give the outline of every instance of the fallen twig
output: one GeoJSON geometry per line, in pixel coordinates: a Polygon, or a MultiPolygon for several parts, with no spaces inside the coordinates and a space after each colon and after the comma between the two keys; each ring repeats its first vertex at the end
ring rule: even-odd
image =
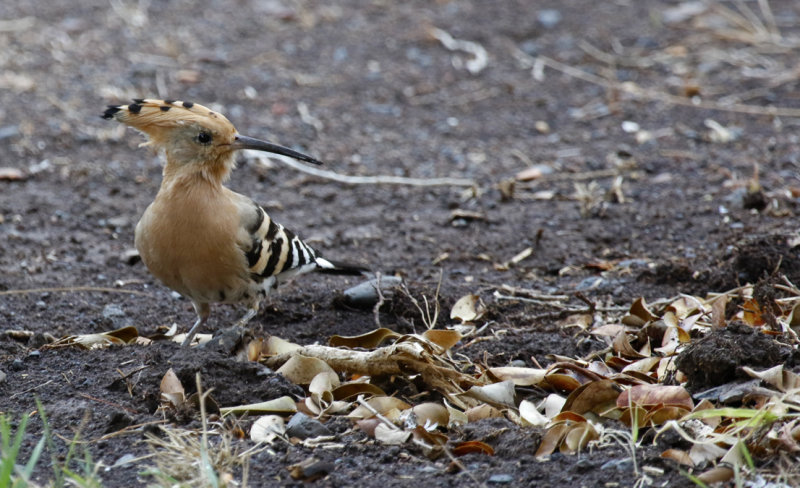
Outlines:
{"type": "Polygon", "coordinates": [[[469,187],[476,186],[476,182],[470,179],[442,177],[443,178],[414,178],[383,175],[373,176],[358,176],[344,175],[331,171],[316,168],[297,162],[290,158],[275,155],[271,155],[294,169],[307,174],[334,181],[347,184],[395,185],[416,186],[428,187],[429,186],[446,186],[469,187]]]}
{"type": "MultiPolygon", "coordinates": [[[[659,91],[643,88],[633,83],[623,83],[608,79],[560,62],[548,57],[539,55],[531,64],[532,68],[538,63],[577,79],[608,88],[626,93],[640,99],[658,101],[669,104],[702,109],[757,115],[762,115],[786,117],[800,117],[800,109],[784,107],[768,107],[736,103],[726,105],[714,101],[700,100],[674,95],[659,91]]],[[[517,57],[528,56],[524,53],[517,53],[517,57]]]]}
{"type": "Polygon", "coordinates": [[[78,292],[97,292],[120,293],[144,296],[151,296],[147,293],[134,290],[126,290],[114,288],[86,286],[72,286],[68,287],[51,287],[28,289],[20,289],[0,291],[0,296],[5,295],[15,295],[41,293],[52,293],[61,292],[65,293],[78,292]]]}
{"type": "Polygon", "coordinates": [[[461,372],[442,358],[429,352],[421,343],[408,341],[378,348],[370,351],[363,351],[319,345],[309,345],[293,351],[268,358],[264,361],[269,368],[277,369],[292,357],[301,356],[316,358],[325,362],[336,371],[371,376],[408,375],[419,374],[424,382],[432,388],[444,394],[462,393],[471,386],[479,384],[478,380],[470,375],[461,372]]]}

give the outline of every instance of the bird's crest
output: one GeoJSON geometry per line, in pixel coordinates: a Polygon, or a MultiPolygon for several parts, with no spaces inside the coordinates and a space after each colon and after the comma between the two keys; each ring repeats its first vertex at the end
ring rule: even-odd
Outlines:
{"type": "Polygon", "coordinates": [[[172,129],[183,126],[201,126],[224,138],[233,137],[236,131],[233,125],[225,116],[202,105],[191,102],[176,100],[138,99],[133,99],[132,103],[125,105],[109,105],[102,115],[103,119],[114,119],[147,134],[150,139],[150,143],[158,146],[164,142],[167,133],[172,129]]]}

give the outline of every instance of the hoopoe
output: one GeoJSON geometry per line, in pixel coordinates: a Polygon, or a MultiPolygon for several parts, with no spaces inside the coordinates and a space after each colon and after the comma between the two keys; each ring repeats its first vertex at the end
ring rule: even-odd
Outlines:
{"type": "Polygon", "coordinates": [[[149,139],[145,144],[165,151],[166,158],[161,185],[155,199],[146,209],[135,229],[135,245],[148,270],[167,286],[192,301],[197,317],[182,346],[190,345],[197,331],[208,321],[211,303],[247,303],[249,309],[239,322],[243,325],[256,315],[261,301],[271,289],[292,277],[315,270],[343,274],[361,274],[365,268],[328,261],[289,230],[272,220],[263,209],[252,200],[227,188],[224,184],[235,165],[234,152],[241,149],[259,150],[283,155],[314,164],[323,164],[314,158],[279,145],[240,135],[226,117],[199,104],[172,100],[136,99],[128,105],[110,105],[101,117],[115,119],[144,133],[149,139]]]}

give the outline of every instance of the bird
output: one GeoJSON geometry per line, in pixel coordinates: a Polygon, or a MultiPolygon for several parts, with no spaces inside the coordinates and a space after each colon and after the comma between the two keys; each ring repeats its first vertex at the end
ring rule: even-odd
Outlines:
{"type": "Polygon", "coordinates": [[[198,317],[181,344],[185,347],[191,345],[197,332],[208,322],[212,303],[245,303],[248,309],[237,323],[243,326],[258,313],[260,304],[270,291],[289,279],[312,271],[356,275],[368,272],[366,267],[328,260],[294,233],[275,221],[252,199],[229,189],[225,184],[235,166],[234,152],[245,149],[261,151],[287,156],[310,164],[321,165],[320,160],[274,143],[241,135],[224,115],[199,104],[180,100],[138,98],[127,104],[107,106],[101,118],[115,120],[142,132],[148,140],[140,145],[163,151],[166,157],[160,187],[153,201],[146,209],[135,228],[135,246],[148,270],[165,285],[191,301],[198,317]]]}

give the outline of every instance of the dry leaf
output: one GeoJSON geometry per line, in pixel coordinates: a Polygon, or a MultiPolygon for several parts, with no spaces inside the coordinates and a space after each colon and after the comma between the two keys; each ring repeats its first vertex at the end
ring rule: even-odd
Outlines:
{"type": "Polygon", "coordinates": [[[649,322],[657,320],[658,317],[651,313],[643,297],[640,297],[635,300],[631,306],[627,315],[622,319],[622,323],[626,325],[636,326],[640,327],[649,322]]]}
{"type": "Polygon", "coordinates": [[[161,401],[166,403],[174,407],[179,407],[185,403],[185,390],[177,376],[171,367],[162,378],[160,385],[161,401]]]}
{"type": "MultiPolygon", "coordinates": [[[[716,299],[712,304],[711,323],[713,329],[718,329],[726,326],[726,320],[725,313],[728,300],[728,296],[725,293],[716,299]]],[[[759,318],[760,320],[760,313],[759,318]]]]}
{"type": "Polygon", "coordinates": [[[726,482],[730,480],[734,477],[734,472],[732,468],[725,466],[718,466],[708,470],[701,474],[696,476],[697,479],[707,484],[712,484],[726,482]]]}
{"type": "Polygon", "coordinates": [[[515,389],[513,381],[503,381],[485,386],[473,386],[466,392],[460,396],[467,396],[489,404],[515,407],[515,389]]]}
{"type": "Polygon", "coordinates": [[[519,367],[495,367],[488,370],[490,373],[502,381],[512,381],[517,386],[528,386],[539,385],[544,381],[547,371],[546,369],[519,367]]]}
{"type": "Polygon", "coordinates": [[[520,171],[514,176],[517,181],[527,182],[542,177],[544,173],[541,166],[534,166],[520,171]]]}
{"type": "Polygon", "coordinates": [[[489,418],[499,418],[504,416],[499,410],[492,406],[487,404],[483,404],[469,409],[465,412],[468,422],[473,422],[484,419],[489,418]]]}
{"type": "Polygon", "coordinates": [[[542,440],[535,454],[535,458],[542,458],[548,456],[554,452],[559,446],[569,430],[570,426],[564,423],[560,423],[555,425],[547,430],[542,438],[542,440]]]}
{"type": "Polygon", "coordinates": [[[662,358],[655,356],[650,356],[652,357],[642,359],[634,362],[628,365],[622,369],[622,372],[626,372],[635,371],[641,373],[648,373],[660,362],[662,358]]]}
{"type": "Polygon", "coordinates": [[[377,347],[387,339],[397,339],[402,335],[387,328],[379,328],[362,335],[352,336],[345,336],[333,335],[329,340],[329,345],[336,347],[360,348],[369,349],[373,349],[377,347]]]}
{"type": "Polygon", "coordinates": [[[335,469],[334,463],[327,461],[321,461],[316,458],[312,457],[300,463],[289,466],[288,469],[292,478],[296,480],[302,480],[307,482],[311,482],[327,475],[335,469]]]}
{"type": "Polygon", "coordinates": [[[560,448],[560,451],[565,454],[576,454],[585,448],[590,441],[600,438],[597,432],[591,424],[587,422],[584,422],[571,426],[569,430],[564,437],[564,440],[560,448]]]}
{"type": "Polygon", "coordinates": [[[582,385],[576,378],[567,374],[559,373],[548,373],[545,378],[545,384],[556,390],[563,391],[573,391],[582,385]]]}
{"type": "Polygon", "coordinates": [[[689,454],[691,459],[695,465],[710,461],[715,461],[722,457],[727,451],[723,448],[715,444],[703,443],[694,443],[690,449],[689,454]]]}
{"type": "Polygon", "coordinates": [[[678,406],[690,411],[694,408],[694,404],[689,393],[681,386],[656,385],[637,385],[621,393],[617,400],[617,407],[624,408],[633,405],[643,406],[643,407],[668,405],[673,406],[678,406]]]}
{"type": "Polygon", "coordinates": [[[350,399],[359,395],[363,395],[368,398],[374,396],[386,396],[385,392],[379,387],[370,383],[359,381],[357,382],[350,382],[343,384],[332,391],[334,400],[340,401],[350,399]]]}
{"type": "MultiPolygon", "coordinates": [[[[313,378],[308,388],[310,396],[304,400],[306,406],[316,417],[326,413],[333,413],[330,408],[334,407],[334,397],[332,391],[335,387],[339,385],[339,378],[335,373],[326,371],[318,374],[313,378]]],[[[341,402],[336,405],[335,411],[342,408],[346,408],[349,404],[345,402],[341,402]]]]}
{"type": "Polygon", "coordinates": [[[296,355],[291,358],[275,372],[281,374],[294,384],[301,385],[309,385],[316,375],[320,373],[335,373],[331,367],[325,362],[320,359],[296,355]]]}
{"type": "Polygon", "coordinates": [[[281,437],[285,435],[286,431],[285,423],[282,417],[277,415],[266,415],[258,418],[253,424],[250,431],[250,439],[256,442],[272,443],[277,437],[281,437]]]}
{"type": "Polygon", "coordinates": [[[136,327],[130,326],[107,332],[77,335],[66,337],[50,345],[49,347],[55,347],[67,345],[78,345],[90,349],[94,349],[107,347],[111,345],[122,345],[134,342],[139,336],[138,331],[136,327]]]}
{"type": "Polygon", "coordinates": [[[412,433],[414,440],[421,441],[429,447],[426,453],[429,457],[434,457],[441,452],[441,446],[445,446],[449,439],[446,435],[436,430],[427,430],[421,426],[417,426],[409,431],[412,433]]]}
{"type": "Polygon", "coordinates": [[[688,453],[685,451],[677,449],[667,449],[662,453],[660,457],[666,459],[670,459],[684,465],[692,467],[694,463],[688,453]]]}
{"type": "Polygon", "coordinates": [[[628,335],[624,332],[620,332],[615,338],[612,345],[614,352],[626,358],[633,359],[642,359],[650,356],[650,353],[644,354],[634,349],[629,340],[628,335]]]}
{"type": "Polygon", "coordinates": [[[287,354],[301,348],[301,346],[290,342],[273,335],[274,336],[270,336],[262,348],[262,354],[269,356],[273,356],[287,354]]]}
{"type": "Polygon", "coordinates": [[[800,387],[800,376],[793,372],[784,370],[783,364],[780,364],[771,368],[761,372],[757,372],[748,366],[743,366],[742,370],[752,377],[760,379],[770,385],[782,392],[797,391],[800,387]]]}
{"type": "Polygon", "coordinates": [[[678,420],[682,418],[691,411],[687,409],[679,406],[666,406],[656,409],[645,416],[645,425],[661,425],[671,420],[678,420]]]}
{"type": "Polygon", "coordinates": [[[549,394],[542,403],[544,413],[547,418],[552,419],[562,411],[567,399],[557,394],[549,394]]]}
{"type": "Polygon", "coordinates": [[[427,340],[437,345],[447,351],[458,343],[462,339],[462,334],[455,330],[428,329],[421,335],[427,340]]]}
{"type": "Polygon", "coordinates": [[[379,423],[374,430],[374,436],[376,440],[388,445],[403,445],[411,436],[413,434],[409,431],[405,431],[398,428],[393,428],[383,423],[379,423]]]}
{"type": "Polygon", "coordinates": [[[461,456],[473,453],[481,453],[493,456],[494,454],[494,449],[486,443],[480,441],[476,441],[466,441],[459,443],[452,448],[452,453],[457,456],[461,456]]]}
{"type": "Polygon", "coordinates": [[[519,409],[519,415],[523,422],[523,426],[532,426],[541,427],[547,425],[549,421],[549,419],[539,411],[533,403],[527,400],[523,400],[520,404],[519,409]]]}
{"type": "Polygon", "coordinates": [[[466,413],[452,406],[445,400],[443,402],[448,412],[449,419],[447,427],[451,428],[455,426],[463,425],[469,422],[468,415],[467,417],[466,413]]]}
{"type": "MultiPolygon", "coordinates": [[[[762,326],[766,323],[763,317],[764,312],[757,302],[754,298],[748,298],[742,306],[743,312],[742,320],[749,325],[754,326],[762,326]]],[[[713,304],[716,305],[717,301],[713,304]]]]}
{"type": "Polygon", "coordinates": [[[570,411],[575,413],[582,414],[591,411],[598,413],[613,407],[620,394],[620,387],[610,380],[606,379],[591,382],[584,385],[573,391],[568,397],[561,411],[570,411]]]}
{"type": "Polygon", "coordinates": [[[412,407],[411,411],[417,419],[416,425],[425,426],[439,426],[446,427],[449,423],[449,414],[447,408],[440,404],[431,402],[426,402],[412,407]]]}
{"type": "Polygon", "coordinates": [[[19,169],[11,167],[0,167],[0,181],[16,181],[25,179],[26,176],[24,172],[19,169]]]}
{"type": "Polygon", "coordinates": [[[234,414],[257,413],[293,413],[297,411],[296,404],[292,397],[284,396],[268,401],[231,407],[224,407],[219,409],[222,415],[234,414]]]}
{"type": "Polygon", "coordinates": [[[474,294],[468,294],[458,299],[451,310],[450,317],[452,319],[461,321],[463,323],[469,323],[478,320],[485,312],[485,307],[481,301],[479,296],[474,294]]]}
{"type": "Polygon", "coordinates": [[[366,402],[371,409],[366,406],[361,405],[352,411],[348,416],[349,418],[360,419],[370,418],[374,416],[373,410],[382,415],[386,415],[391,410],[395,410],[402,411],[411,408],[411,405],[398,398],[394,397],[382,396],[384,397],[375,397],[370,399],[366,402]]]}

